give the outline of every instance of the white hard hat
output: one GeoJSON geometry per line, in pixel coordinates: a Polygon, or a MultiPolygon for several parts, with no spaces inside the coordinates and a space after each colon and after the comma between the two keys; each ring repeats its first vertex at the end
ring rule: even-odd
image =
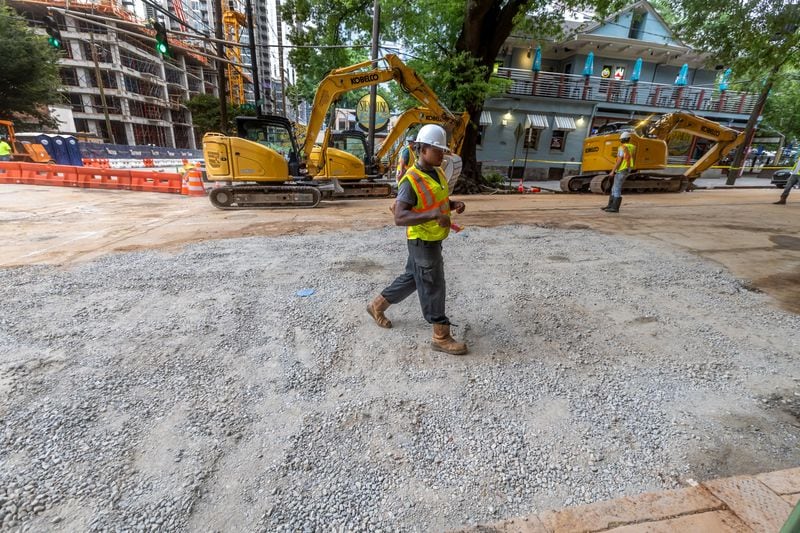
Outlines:
{"type": "Polygon", "coordinates": [[[426,144],[443,150],[446,152],[450,152],[446,140],[446,132],[441,126],[434,124],[429,124],[422,127],[419,131],[416,138],[416,143],[426,144]]]}
{"type": "Polygon", "coordinates": [[[620,136],[620,140],[627,140],[631,138],[631,133],[627,131],[624,131],[620,136]]]}

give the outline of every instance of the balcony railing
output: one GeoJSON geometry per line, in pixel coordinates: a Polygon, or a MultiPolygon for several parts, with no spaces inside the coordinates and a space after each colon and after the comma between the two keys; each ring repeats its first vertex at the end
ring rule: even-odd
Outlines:
{"type": "Polygon", "coordinates": [[[710,111],[741,114],[749,114],[753,109],[758,98],[757,94],[732,91],[721,92],[707,87],[687,86],[681,87],[672,85],[646,82],[634,83],[628,80],[607,79],[598,77],[544,72],[535,73],[529,70],[506,68],[499,68],[496,76],[512,80],[507,94],[615,103],[616,104],[685,109],[691,111],[710,111]]]}

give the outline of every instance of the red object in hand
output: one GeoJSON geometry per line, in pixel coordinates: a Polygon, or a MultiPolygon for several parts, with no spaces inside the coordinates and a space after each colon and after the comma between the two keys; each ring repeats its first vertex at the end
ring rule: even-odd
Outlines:
{"type": "Polygon", "coordinates": [[[457,233],[463,230],[463,227],[453,222],[451,222],[451,230],[457,233]]]}

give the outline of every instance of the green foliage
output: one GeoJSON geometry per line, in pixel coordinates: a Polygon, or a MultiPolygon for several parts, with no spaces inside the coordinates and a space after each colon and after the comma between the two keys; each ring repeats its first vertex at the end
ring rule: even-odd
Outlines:
{"type": "Polygon", "coordinates": [[[782,0],[744,0],[733,2],[729,0],[681,0],[675,8],[678,21],[675,28],[681,37],[697,48],[708,52],[714,63],[721,63],[731,67],[737,78],[752,80],[749,89],[758,90],[762,80],[772,72],[778,72],[785,66],[796,64],[800,45],[800,33],[797,27],[799,12],[797,4],[792,5],[782,0]]]}
{"type": "MultiPolygon", "coordinates": [[[[210,94],[201,94],[193,97],[185,103],[192,114],[192,119],[196,136],[200,139],[206,132],[219,132],[220,128],[220,102],[218,97],[210,94]]],[[[227,106],[228,126],[228,131],[235,131],[235,116],[255,116],[255,110],[231,105],[229,101],[227,106]]]]}
{"type": "Polygon", "coordinates": [[[483,180],[489,185],[495,187],[503,186],[506,182],[506,178],[501,174],[495,171],[488,173],[483,175],[483,180]]]}
{"type": "Polygon", "coordinates": [[[315,0],[286,0],[282,6],[283,19],[291,30],[287,36],[291,44],[309,48],[294,48],[289,53],[289,58],[299,74],[294,92],[305,100],[312,101],[318,84],[330,70],[363,61],[369,58],[369,48],[372,19],[368,11],[372,4],[372,0],[340,0],[335,2],[315,0]],[[349,44],[353,48],[319,48],[323,46],[335,46],[349,44]]]}
{"type": "Polygon", "coordinates": [[[764,123],[768,125],[785,135],[787,142],[800,139],[800,71],[794,71],[780,78],[775,84],[767,101],[764,114],[764,123]]]}
{"type": "Polygon", "coordinates": [[[60,102],[63,98],[58,91],[62,85],[58,72],[58,53],[48,42],[47,37],[38,35],[9,7],[0,2],[0,60],[2,64],[0,71],[0,118],[17,122],[25,116],[32,117],[45,126],[58,127],[56,121],[50,117],[47,105],[60,102]]]}

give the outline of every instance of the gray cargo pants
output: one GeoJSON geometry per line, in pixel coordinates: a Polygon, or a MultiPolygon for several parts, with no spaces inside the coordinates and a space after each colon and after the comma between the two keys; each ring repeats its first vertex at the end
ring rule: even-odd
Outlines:
{"type": "Polygon", "coordinates": [[[404,273],[398,277],[380,293],[389,303],[394,304],[401,302],[416,291],[418,295],[424,319],[429,323],[450,324],[445,312],[446,285],[445,280],[441,241],[424,241],[417,239],[410,239],[408,243],[409,255],[404,273]]]}
{"type": "Polygon", "coordinates": [[[788,196],[792,188],[797,184],[800,179],[800,174],[792,174],[789,179],[782,193],[782,196],[788,196]]]}

